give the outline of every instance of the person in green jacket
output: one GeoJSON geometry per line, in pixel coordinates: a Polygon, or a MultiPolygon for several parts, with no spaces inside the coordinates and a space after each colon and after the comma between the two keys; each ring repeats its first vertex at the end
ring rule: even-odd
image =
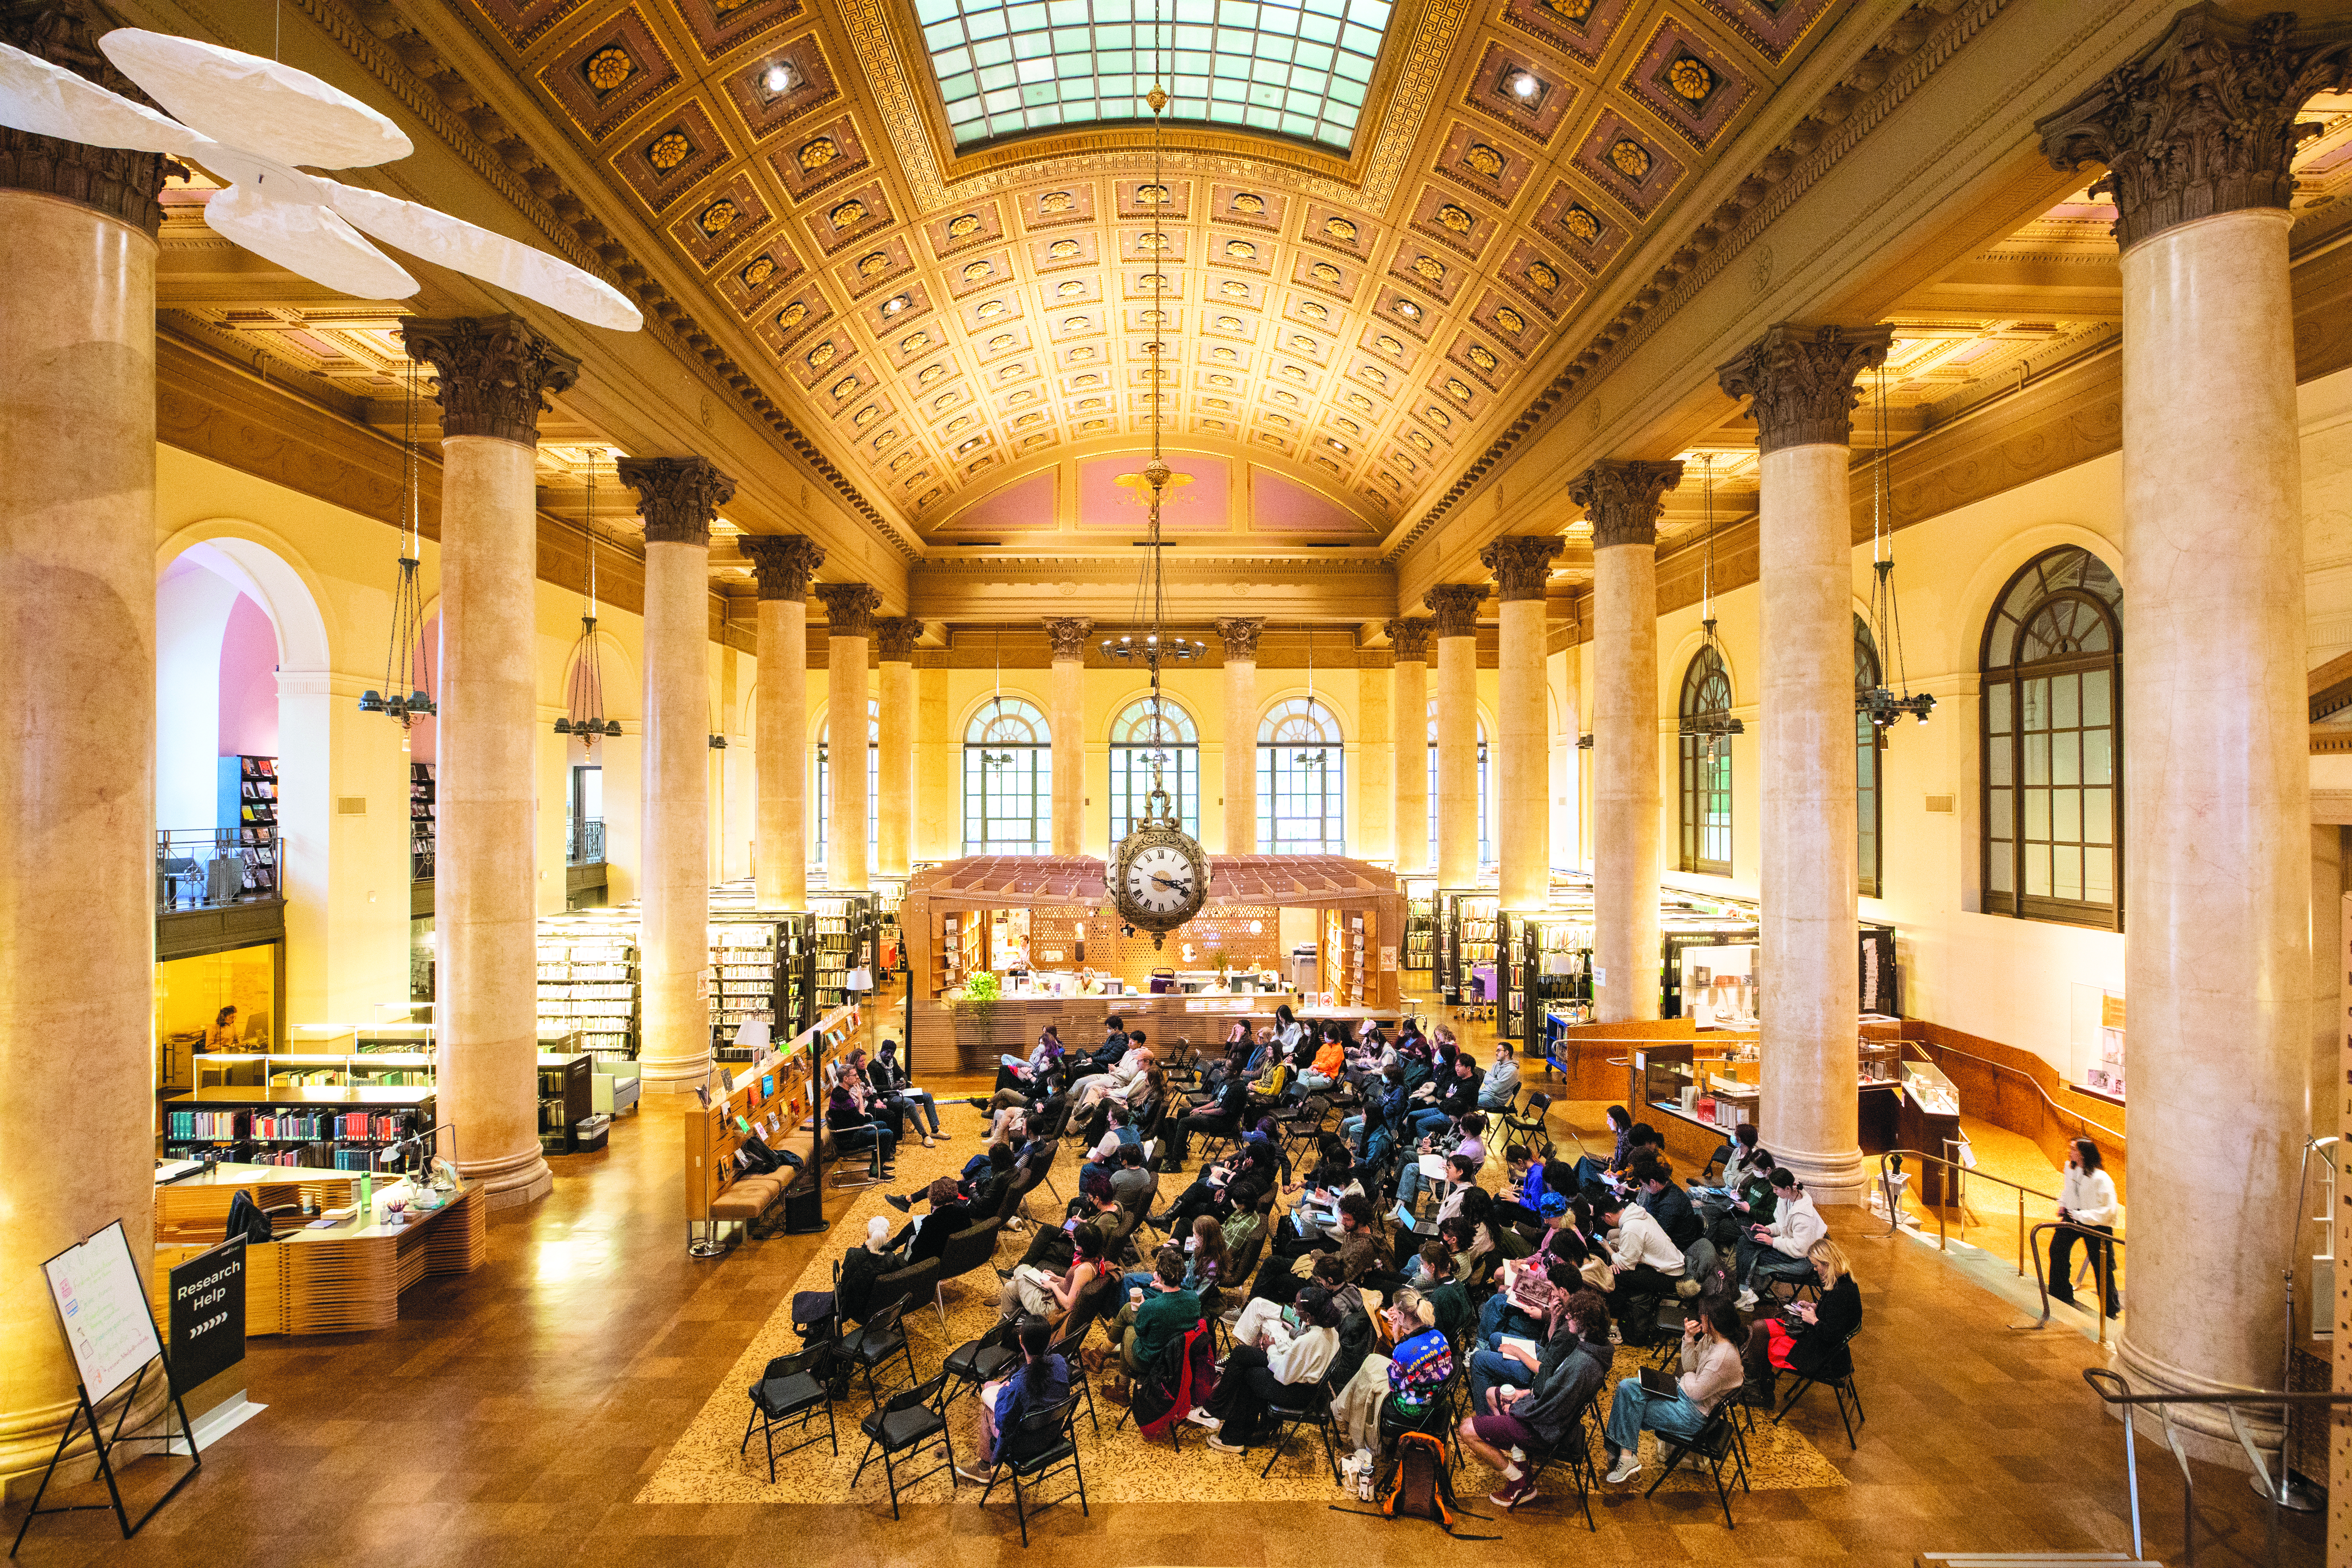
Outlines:
{"type": "MultiPolygon", "coordinates": [[[[1129,1377],[1140,1378],[1148,1373],[1169,1346],[1177,1342],[1202,1318],[1199,1294],[1181,1288],[1184,1271],[1182,1253],[1171,1249],[1160,1252],[1155,1268],[1161,1288],[1160,1294],[1138,1305],[1131,1301],[1134,1316],[1121,1343],[1122,1362],[1129,1377]]],[[[1141,1296],[1139,1288],[1132,1296],[1141,1296]]]]}

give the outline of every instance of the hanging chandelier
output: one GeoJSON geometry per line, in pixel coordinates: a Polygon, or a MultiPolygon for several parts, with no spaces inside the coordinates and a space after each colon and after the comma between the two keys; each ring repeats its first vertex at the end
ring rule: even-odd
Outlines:
{"type": "MultiPolygon", "coordinates": [[[[1714,652],[1719,665],[1727,668],[1717,635],[1717,622],[1712,613],[1711,597],[1715,534],[1712,468],[1714,454],[1701,456],[1705,505],[1706,541],[1702,576],[1702,628],[1704,646],[1714,652]]],[[[1727,707],[1685,716],[1680,722],[1678,734],[1702,741],[1706,763],[1712,765],[1731,737],[1744,733],[1744,722],[1729,713],[1727,707]]]]}
{"type": "MultiPolygon", "coordinates": [[[[1002,675],[1002,626],[995,630],[993,641],[993,691],[991,702],[992,721],[1003,713],[1002,675]]],[[[992,752],[983,747],[981,755],[982,764],[992,772],[1013,764],[1016,759],[1012,751],[992,752]]],[[[820,760],[824,757],[825,744],[820,742],[820,760]]]]}
{"type": "Polygon", "coordinates": [[[583,630],[574,646],[565,713],[553,721],[557,734],[577,735],[590,755],[598,737],[617,737],[623,732],[619,722],[606,716],[597,636],[594,507],[599,454],[592,448],[588,461],[585,512],[583,516],[584,556],[583,630]]]}
{"type": "Polygon", "coordinates": [[[436,714],[437,709],[425,691],[421,668],[425,654],[421,586],[418,574],[421,562],[421,461],[416,437],[418,365],[412,358],[406,368],[400,554],[385,669],[381,688],[364,690],[357,704],[362,712],[387,714],[402,725],[404,751],[407,750],[409,726],[414,719],[436,714]]]}
{"type": "Polygon", "coordinates": [[[1902,649],[1898,609],[1893,583],[1892,534],[1894,528],[1885,372],[1883,361],[1876,370],[1876,412],[1878,445],[1874,479],[1874,575],[1869,625],[1879,653],[1879,681],[1855,696],[1856,710],[1868,718],[1882,737],[1907,714],[1924,725],[1937,704],[1929,692],[1910,693],[1902,649]],[[1895,688],[1890,688],[1885,679],[1890,667],[1895,674],[1895,688]]]}

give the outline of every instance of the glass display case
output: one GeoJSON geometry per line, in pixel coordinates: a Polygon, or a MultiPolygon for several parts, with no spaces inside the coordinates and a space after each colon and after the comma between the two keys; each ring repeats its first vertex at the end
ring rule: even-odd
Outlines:
{"type": "Polygon", "coordinates": [[[1959,1110],[1958,1089],[1946,1074],[1933,1063],[1922,1060],[1905,1060],[1900,1063],[1901,1084],[1905,1091],[1922,1111],[1931,1115],[1957,1116],[1959,1110]]]}
{"type": "Polygon", "coordinates": [[[1864,1038],[1858,1042],[1859,1084],[1865,1086],[1896,1083],[1900,1079],[1901,1046],[1899,1041],[1878,1041],[1864,1038]]]}
{"type": "Polygon", "coordinates": [[[1754,1053],[1727,1043],[1694,1045],[1676,1042],[1654,1046],[1636,1054],[1638,1092],[1644,1107],[1708,1126],[1727,1129],[1756,1121],[1760,1092],[1754,1053]]]}

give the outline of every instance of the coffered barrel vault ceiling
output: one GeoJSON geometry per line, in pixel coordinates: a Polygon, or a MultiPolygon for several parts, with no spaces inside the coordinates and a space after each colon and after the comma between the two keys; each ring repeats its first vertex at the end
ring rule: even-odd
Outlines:
{"type": "Polygon", "coordinates": [[[1094,470],[1147,440],[1153,410],[1237,528],[1297,544],[1381,544],[1444,489],[1580,345],[1579,310],[1606,295],[1649,226],[1664,223],[1844,5],[1841,0],[1411,0],[1400,6],[1163,0],[1176,91],[1160,180],[1132,103],[1150,68],[1129,53],[1150,0],[451,0],[703,289],[694,310],[824,450],[877,506],[941,542],[1017,525],[1065,529],[1084,548],[1094,470]],[[993,41],[1011,44],[1013,98],[1000,83],[993,41]],[[1353,63],[1386,24],[1375,67],[1353,63]],[[1147,344],[1164,345],[1156,383],[1147,344]]]}

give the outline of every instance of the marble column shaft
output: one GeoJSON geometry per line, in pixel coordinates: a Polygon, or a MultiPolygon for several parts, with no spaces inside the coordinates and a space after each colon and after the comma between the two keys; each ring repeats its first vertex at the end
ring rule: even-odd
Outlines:
{"type": "Polygon", "coordinates": [[[642,765],[640,871],[640,1072],[646,1093],[686,1092],[708,1079],[710,1058],[709,964],[710,692],[708,668],[709,528],[718,508],[732,498],[735,483],[703,458],[621,458],[619,476],[639,492],[646,542],[644,626],[645,733],[642,765]]]}
{"type": "Polygon", "coordinates": [[[485,1182],[493,1208],[532,1202],[552,1187],[538,1141],[534,822],[538,653],[535,620],[537,541],[535,450],[543,396],[572,384],[578,362],[554,349],[517,316],[404,321],[401,329],[410,354],[433,364],[443,426],[440,689],[436,743],[436,928],[439,948],[437,1118],[457,1128],[445,1148],[465,1176],[485,1182]]]}
{"type": "Polygon", "coordinates": [[[810,574],[824,563],[824,551],[804,536],[743,536],[738,546],[753,563],[759,584],[757,652],[759,665],[755,743],[757,800],[755,899],[762,910],[798,910],[806,908],[807,674],[806,600],[810,574]]]}
{"type": "Polygon", "coordinates": [[[1427,654],[1432,622],[1423,617],[1402,617],[1387,622],[1387,631],[1397,652],[1393,678],[1392,730],[1397,738],[1394,779],[1396,863],[1400,874],[1426,875],[1433,870],[1429,839],[1428,673],[1427,654]]]}
{"type": "Polygon", "coordinates": [[[877,836],[875,876],[903,880],[909,875],[911,858],[917,697],[912,654],[923,623],[908,616],[878,620],[878,706],[877,836]]]}
{"type": "MultiPolygon", "coordinates": [[[[32,189],[0,189],[0,274],[10,279],[0,332],[0,454],[12,492],[0,515],[0,643],[16,654],[0,701],[7,740],[0,756],[0,1063],[11,1100],[0,1126],[0,1478],[13,1498],[30,1492],[75,1407],[77,1374],[38,1269],[42,1261],[120,1218],[142,1283],[152,1251],[154,827],[201,827],[206,823],[153,823],[156,714],[155,395],[156,158],[16,136],[22,185],[38,147],[71,174],[106,166],[127,182],[116,211],[32,189]]],[[[69,1456],[59,1475],[84,1479],[95,1468],[69,1456]]],[[[160,1405],[161,1387],[143,1396],[132,1425],[160,1405]]]]}
{"type": "Polygon", "coordinates": [[[1551,564],[1566,542],[1557,536],[1507,536],[1489,542],[1480,560],[1496,574],[1499,594],[1497,722],[1494,746],[1496,821],[1491,827],[1497,855],[1499,903],[1506,910],[1542,910],[1549,894],[1550,824],[1546,679],[1546,585],[1551,564]]]}
{"type": "Polygon", "coordinates": [[[1049,686],[1051,763],[1051,845],[1054,855],[1081,854],[1085,816],[1085,762],[1084,655],[1093,622],[1080,617],[1048,617],[1045,623],[1052,648],[1049,686]]]}
{"type": "Polygon", "coordinates": [[[1594,664],[1594,871],[1596,1016],[1601,1022],[1648,1021],[1659,1017],[1662,952],[1658,909],[1662,805],[1657,666],[1655,523],[1664,492],[1680,483],[1681,464],[1612,460],[1594,465],[1570,486],[1570,499],[1589,510],[1593,538],[1592,654],[1594,664]]]}
{"type": "Polygon", "coordinates": [[[827,672],[828,831],[826,885],[832,890],[866,890],[870,885],[867,825],[866,750],[869,742],[868,658],[874,611],[880,600],[877,590],[866,584],[827,584],[816,588],[828,608],[827,672]]]}
{"type": "Polygon", "coordinates": [[[1215,622],[1224,646],[1223,852],[1230,855],[1259,853],[1256,811],[1258,703],[1256,683],[1256,652],[1263,619],[1234,617],[1215,622]]]}
{"type": "Polygon", "coordinates": [[[1469,888],[1475,884],[1480,865],[1478,826],[1479,800],[1477,753],[1478,710],[1475,615],[1488,590],[1484,584],[1445,584],[1430,590],[1423,598],[1433,614],[1437,651],[1438,885],[1443,888],[1469,888]]]}

